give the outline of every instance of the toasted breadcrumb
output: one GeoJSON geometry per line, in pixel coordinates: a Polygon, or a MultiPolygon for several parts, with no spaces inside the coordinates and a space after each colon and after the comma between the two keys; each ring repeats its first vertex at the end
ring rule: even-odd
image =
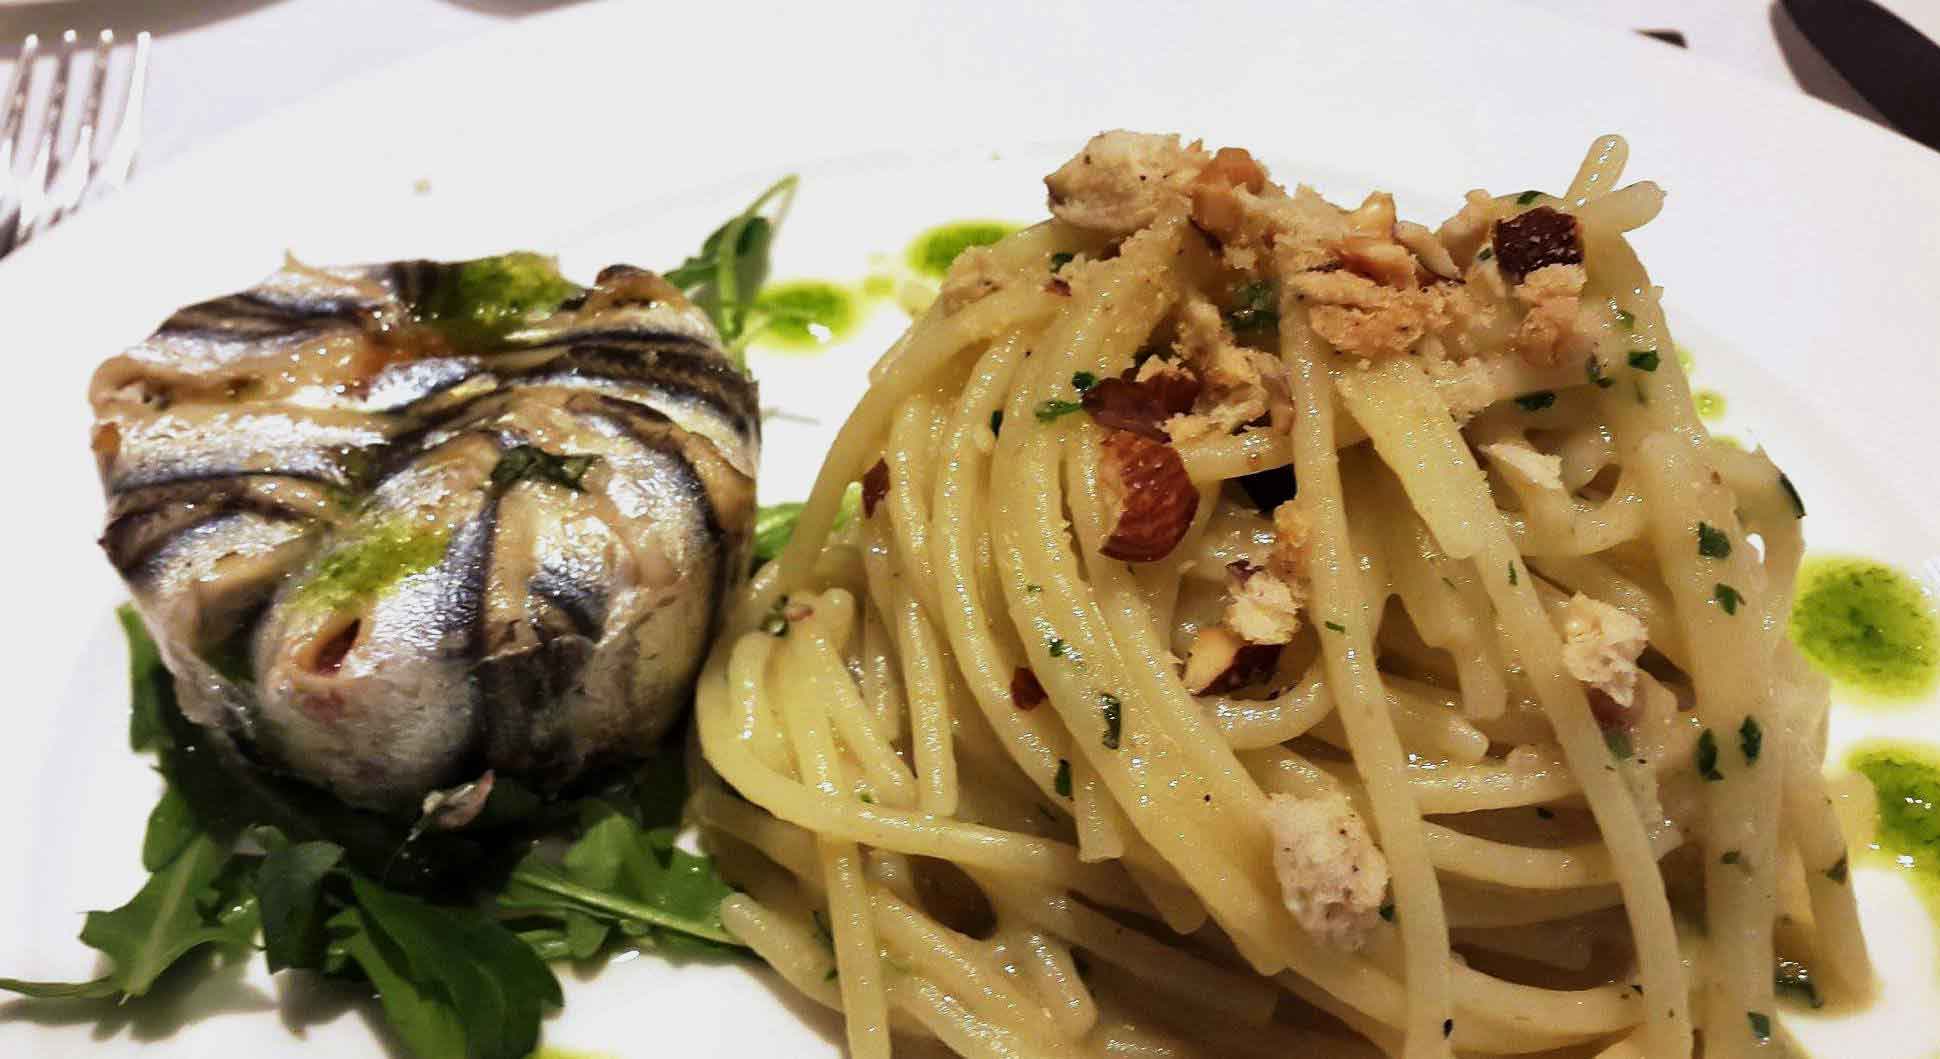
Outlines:
{"type": "Polygon", "coordinates": [[[1531,272],[1513,290],[1515,300],[1529,308],[1511,342],[1531,365],[1546,366],[1557,364],[1566,356],[1586,353],[1589,348],[1588,336],[1578,326],[1582,290],[1586,281],[1585,269],[1580,264],[1558,264],[1541,267],[1531,272]]]}
{"type": "Polygon", "coordinates": [[[947,273],[936,299],[944,313],[952,313],[1015,282],[1016,278],[997,267],[995,254],[987,247],[970,247],[958,254],[947,273]]]}
{"type": "Polygon", "coordinates": [[[1211,159],[1197,143],[1183,145],[1178,136],[1114,130],[1094,136],[1077,156],[1045,178],[1051,212],[1060,219],[1081,228],[1125,236],[1151,224],[1170,199],[1184,204],[1188,187],[1211,159]]]}
{"type": "Polygon", "coordinates": [[[1563,660],[1566,668],[1573,677],[1605,693],[1620,706],[1627,708],[1633,704],[1640,670],[1635,662],[1648,643],[1646,628],[1637,618],[1615,607],[1578,592],[1562,609],[1559,618],[1564,641],[1563,660]]]}
{"type": "Polygon", "coordinates": [[[1375,844],[1364,822],[1341,793],[1330,792],[1310,797],[1270,794],[1267,815],[1274,846],[1274,864],[1286,906],[1308,933],[1340,949],[1359,950],[1376,926],[1390,877],[1384,855],[1375,844]]]}

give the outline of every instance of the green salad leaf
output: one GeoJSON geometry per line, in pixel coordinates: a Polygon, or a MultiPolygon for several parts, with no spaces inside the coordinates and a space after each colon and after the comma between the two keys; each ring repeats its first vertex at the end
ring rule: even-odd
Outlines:
{"type": "Polygon", "coordinates": [[[163,704],[173,700],[172,679],[161,661],[158,647],[148,634],[140,616],[132,605],[125,604],[117,609],[117,618],[123,629],[130,653],[131,693],[131,710],[129,734],[130,748],[136,751],[155,749],[163,735],[163,704]]]}
{"type": "Polygon", "coordinates": [[[498,902],[503,910],[525,916],[556,918],[575,950],[588,946],[595,931],[603,945],[610,930],[655,944],[702,942],[720,947],[740,944],[722,925],[717,911],[721,900],[731,893],[705,860],[675,846],[673,828],[646,829],[610,805],[590,800],[583,809],[584,823],[580,836],[557,863],[536,849],[516,868],[498,902]]]}
{"type": "Polygon", "coordinates": [[[327,841],[313,841],[292,845],[285,842],[268,853],[256,870],[256,890],[260,899],[266,959],[271,972],[290,967],[317,968],[323,964],[326,949],[325,910],[322,891],[327,874],[343,860],[343,848],[327,841]]]}
{"type": "MultiPolygon", "coordinates": [[[[139,618],[125,608],[121,619],[129,638],[135,719],[130,742],[160,752],[165,791],[150,815],[141,855],[150,877],[132,899],[116,909],[88,913],[80,939],[107,957],[108,973],[79,983],[0,979],[0,989],[44,999],[138,999],[185,956],[208,947],[239,955],[260,943],[271,971],[298,968],[368,983],[400,1040],[415,1056],[523,1059],[538,1045],[544,1013],[563,1002],[548,960],[593,958],[613,944],[646,944],[716,955],[741,948],[719,920],[718,905],[731,892],[707,859],[681,850],[673,841],[686,793],[678,756],[664,755],[593,796],[545,808],[511,782],[515,804],[497,811],[528,825],[571,820],[571,842],[557,859],[543,854],[528,835],[508,852],[521,858],[506,871],[478,870],[467,889],[431,897],[405,892],[392,882],[391,866],[408,861],[410,843],[436,841],[413,834],[383,860],[385,872],[358,867],[372,858],[315,834],[336,830],[348,841],[369,844],[388,833],[352,816],[308,818],[308,802],[274,800],[221,764],[176,706],[172,684],[139,618]]],[[[413,884],[435,877],[405,872],[413,884]]]]}
{"type": "Polygon", "coordinates": [[[700,250],[663,276],[686,293],[707,313],[729,349],[738,355],[757,333],[757,297],[770,269],[770,255],[777,228],[795,193],[799,178],[791,174],[767,188],[743,211],[722,224],[705,239],[700,250]],[[773,205],[773,217],[763,212],[773,205]]]}
{"type": "Polygon", "coordinates": [[[412,1053],[421,1057],[462,1056],[468,1051],[465,1028],[455,1007],[444,1000],[430,983],[420,983],[396,942],[369,927],[365,914],[357,907],[346,907],[328,921],[334,949],[346,963],[354,963],[372,985],[389,1024],[412,1053]]]}
{"type": "MultiPolygon", "coordinates": [[[[761,507],[758,511],[755,520],[753,553],[755,569],[779,556],[791,538],[805,506],[803,502],[785,502],[761,507]]],[[[831,531],[839,531],[850,525],[861,511],[861,485],[852,484],[843,497],[831,531]]]]}
{"type": "Polygon", "coordinates": [[[231,856],[219,841],[199,833],[167,865],[156,871],[129,902],[113,910],[89,912],[80,936],[84,943],[105,953],[114,963],[113,977],[123,996],[141,997],[170,965],[199,946],[212,943],[246,946],[250,937],[237,926],[220,921],[215,884],[231,856]]]}

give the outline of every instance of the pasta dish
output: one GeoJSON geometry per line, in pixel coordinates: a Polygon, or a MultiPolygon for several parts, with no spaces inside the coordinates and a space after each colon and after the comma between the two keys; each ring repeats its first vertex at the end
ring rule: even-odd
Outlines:
{"type": "Polygon", "coordinates": [[[1871,984],[1839,827],[1820,775],[1829,692],[1783,634],[1802,545],[1803,503],[1771,460],[1710,437],[1697,417],[1658,294],[1625,236],[1656,216],[1664,195],[1648,181],[1621,185],[1625,141],[1600,138],[1561,194],[1476,192],[1438,229],[1402,220],[1381,192],[1351,210],[1274,182],[1246,151],[1112,131],[1047,178],[1052,218],[957,259],[937,301],[884,356],[828,454],[792,540],[735,598],[698,688],[695,815],[735,894],[721,919],[805,996],[843,1012],[852,1056],[889,1056],[893,1038],[933,1038],[962,1056],[1750,1056],[1784,1048],[1774,974],[1809,974],[1829,997],[1862,995],[1871,984]]]}

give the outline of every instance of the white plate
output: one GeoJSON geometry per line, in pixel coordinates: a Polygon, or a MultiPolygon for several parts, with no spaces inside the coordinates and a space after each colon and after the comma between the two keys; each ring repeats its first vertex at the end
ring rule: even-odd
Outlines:
{"type": "MultiPolygon", "coordinates": [[[[0,873],[0,973],[48,979],[89,975],[93,956],[74,939],[84,909],[117,905],[138,886],[137,844],[156,783],[124,746],[126,674],[109,612],[122,590],[93,544],[101,505],[86,442],[85,382],[96,362],[142,335],[174,305],[244,286],[276,267],[285,248],[317,262],[476,255],[520,246],[555,250],[582,277],[612,259],[665,267],[778,173],[801,171],[803,190],[780,247],[777,273],[854,280],[928,224],[959,218],[1039,216],[1038,176],[1098,128],[1174,129],[1256,149],[1283,179],[1305,179],[1342,198],[1391,187],[1407,216],[1438,220],[1467,188],[1561,187],[1594,134],[1617,129],[1632,138],[1633,172],[1670,188],[1669,208],[1638,240],[1698,361],[1699,382],[1730,395],[1735,432],[1769,444],[1811,504],[1814,545],[1878,557],[1940,583],[1940,498],[1931,487],[1940,368],[1931,339],[1940,301],[1940,156],[1795,95],[1743,80],[1653,42],[1577,29],[1520,7],[1367,6],[1278,0],[1204,14],[1158,5],[981,4],[951,15],[902,4],[837,12],[824,5],[683,5],[677,17],[621,6],[570,9],[376,76],[274,117],[158,173],[0,266],[0,311],[13,364],[8,463],[14,505],[0,527],[0,550],[19,557],[0,663],[9,676],[8,758],[0,773],[0,838],[16,866],[0,873]]],[[[829,1024],[747,967],[668,965],[648,955],[569,984],[567,1010],[547,1025],[549,1042],[617,1055],[829,1054],[829,1024]]],[[[138,1014],[119,1025],[63,1024],[56,1009],[0,1004],[0,1054],[274,1055],[366,1054],[374,1050],[369,1010],[307,991],[279,1011],[280,984],[252,966],[159,1004],[163,1015],[202,1013],[191,1026],[138,1014]]],[[[1885,1001],[1862,1018],[1797,1025],[1819,1055],[1906,1056],[1940,1038],[1932,925],[1899,879],[1855,872],[1886,987],[1885,1001]]],[[[869,359],[902,321],[885,306],[852,346],[811,359],[758,358],[767,401],[821,421],[771,423],[761,485],[768,500],[800,496],[869,359]]],[[[1834,738],[1933,730],[1934,705],[1890,715],[1841,712],[1834,738]]]]}

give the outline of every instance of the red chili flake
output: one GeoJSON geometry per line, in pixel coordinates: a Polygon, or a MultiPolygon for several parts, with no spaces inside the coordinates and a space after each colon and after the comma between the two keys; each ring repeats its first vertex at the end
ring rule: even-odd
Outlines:
{"type": "Polygon", "coordinates": [[[1010,685],[1010,690],[1015,706],[1020,710],[1028,711],[1047,701],[1047,693],[1031,669],[1024,667],[1018,667],[1015,672],[1010,685]]]}
{"type": "Polygon", "coordinates": [[[878,505],[887,494],[889,483],[889,473],[885,460],[879,459],[864,475],[862,481],[862,502],[865,517],[872,517],[878,505]]]}

